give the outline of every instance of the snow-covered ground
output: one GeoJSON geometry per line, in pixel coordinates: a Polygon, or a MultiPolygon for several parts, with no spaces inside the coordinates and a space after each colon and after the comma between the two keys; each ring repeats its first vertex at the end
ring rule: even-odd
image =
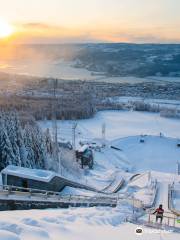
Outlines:
{"type": "Polygon", "coordinates": [[[153,99],[148,98],[136,97],[110,97],[112,98],[107,98],[108,101],[114,103],[130,103],[128,104],[135,102],[142,102],[146,104],[149,104],[155,106],[170,108],[179,110],[180,108],[180,101],[176,100],[153,99]]]}
{"type": "Polygon", "coordinates": [[[135,240],[139,239],[144,240],[157,240],[161,239],[170,240],[174,240],[179,238],[179,234],[172,233],[167,231],[147,228],[143,227],[143,235],[136,235],[135,231],[138,226],[130,223],[123,223],[125,218],[132,214],[132,209],[123,204],[117,208],[81,208],[75,209],[71,208],[69,209],[41,210],[21,211],[1,212],[0,229],[0,239],[5,240],[81,240],[89,240],[93,239],[96,240],[100,239],[109,240],[109,239],[116,240],[122,239],[131,240],[135,240]]]}
{"type": "Polygon", "coordinates": [[[129,137],[120,139],[113,142],[113,146],[116,146],[122,149],[127,158],[134,168],[133,171],[137,172],[141,172],[151,170],[166,172],[176,173],[177,169],[177,161],[179,161],[180,152],[180,148],[177,147],[177,140],[173,138],[169,138],[156,136],[147,136],[144,138],[145,142],[144,143],[140,143],[141,136],[133,136],[133,137],[129,137]]]}
{"type": "Polygon", "coordinates": [[[174,209],[178,210],[180,213],[180,181],[179,183],[174,185],[174,189],[175,193],[173,197],[173,205],[174,209]]]}
{"type": "MultiPolygon", "coordinates": [[[[132,170],[135,172],[140,172],[150,170],[175,173],[177,168],[176,164],[179,159],[180,149],[176,146],[177,142],[177,138],[180,138],[180,120],[164,118],[161,117],[156,113],[136,112],[126,111],[103,111],[96,114],[94,118],[85,120],[77,120],[76,139],[77,146],[79,141],[96,142],[99,146],[102,138],[102,126],[104,122],[106,126],[106,131],[107,147],[100,152],[95,152],[95,169],[92,174],[99,175],[102,181],[102,172],[108,170],[106,177],[111,175],[113,170],[132,170]],[[147,135],[149,136],[144,137],[145,142],[140,144],[141,134],[147,135]],[[111,144],[113,146],[119,147],[122,151],[118,151],[110,148],[111,144]],[[160,137],[160,132],[162,133],[164,137],[160,137]]],[[[59,138],[63,138],[72,141],[72,121],[58,121],[58,128],[59,138]]],[[[42,121],[44,122],[39,122],[40,126],[44,129],[48,128],[52,129],[52,121],[42,121]]]]}
{"type": "MultiPolygon", "coordinates": [[[[166,211],[168,210],[168,184],[174,182],[176,183],[180,181],[180,177],[175,174],[176,170],[176,163],[179,159],[180,153],[180,148],[176,147],[177,138],[180,138],[180,120],[162,118],[157,114],[141,112],[115,111],[104,111],[96,114],[94,118],[86,120],[77,120],[76,139],[77,148],[80,141],[94,142],[100,146],[102,142],[102,124],[106,123],[106,146],[99,151],[94,151],[95,162],[93,170],[85,170],[84,182],[101,189],[106,187],[117,180],[124,178],[126,182],[124,188],[120,190],[117,196],[129,196],[141,200],[144,204],[149,204],[154,198],[154,188],[152,182],[157,181],[158,191],[155,205],[162,203],[166,211]],[[140,143],[140,134],[149,135],[144,138],[145,143],[140,143]],[[128,180],[137,172],[142,173],[131,181],[128,180]],[[117,147],[122,150],[112,149],[111,146],[117,147]],[[160,131],[164,136],[160,138],[160,131]]],[[[9,211],[1,213],[0,228],[0,239],[7,240],[57,240],[62,239],[62,240],[107,239],[117,240],[121,239],[134,240],[138,239],[145,240],[160,240],[158,239],[173,240],[179,238],[179,234],[172,233],[162,230],[143,227],[143,235],[136,235],[135,231],[138,226],[135,224],[125,223],[125,219],[132,216],[133,212],[132,206],[127,203],[119,201],[117,208],[75,208],[52,210],[9,211]]],[[[58,135],[59,139],[72,140],[72,125],[73,121],[58,121],[58,135]]],[[[91,195],[91,193],[83,190],[79,190],[71,188],[65,188],[63,194],[85,194],[91,195]]],[[[52,128],[52,123],[49,121],[38,122],[43,129],[52,128]]],[[[147,221],[148,216],[146,214],[143,218],[147,221]]]]}
{"type": "MultiPolygon", "coordinates": [[[[108,140],[112,140],[123,137],[134,136],[142,134],[153,135],[157,135],[161,132],[166,136],[177,138],[180,138],[180,121],[176,119],[162,118],[159,114],[155,113],[139,112],[133,111],[101,111],[96,114],[94,118],[76,121],[78,125],[76,133],[77,133],[77,139],[91,140],[93,138],[102,138],[102,124],[105,123],[106,125],[106,137],[108,140]]],[[[71,125],[74,121],[58,121],[59,135],[65,138],[71,138],[72,131],[67,130],[71,128],[71,125]]],[[[52,121],[44,121],[38,123],[44,128],[52,128],[52,121]]]]}
{"type": "MultiPolygon", "coordinates": [[[[88,170],[83,180],[85,184],[95,186],[101,190],[113,182],[117,173],[123,177],[126,180],[135,173],[152,170],[162,172],[176,173],[178,160],[180,155],[180,148],[176,147],[177,141],[177,137],[180,137],[180,121],[175,119],[162,118],[159,114],[155,113],[124,111],[103,111],[96,114],[94,118],[85,120],[77,120],[76,139],[77,148],[80,141],[96,143],[99,147],[102,143],[102,126],[104,122],[106,126],[106,147],[98,151],[94,151],[94,169],[91,171],[88,170]],[[145,142],[140,144],[141,134],[149,135],[144,138],[145,142]],[[121,151],[110,148],[112,146],[118,147],[121,151]],[[160,137],[160,132],[165,136],[160,137]],[[129,171],[129,174],[124,172],[129,171]]],[[[59,139],[72,140],[72,127],[73,121],[58,121],[58,135],[59,139]]],[[[48,128],[52,129],[52,121],[44,121],[39,123],[44,130],[48,128]]],[[[139,195],[144,195],[144,189],[140,189],[139,195]]]]}

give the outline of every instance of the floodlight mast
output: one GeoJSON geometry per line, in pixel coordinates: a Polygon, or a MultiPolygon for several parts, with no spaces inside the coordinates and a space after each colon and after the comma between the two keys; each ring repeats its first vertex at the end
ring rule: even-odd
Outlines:
{"type": "Polygon", "coordinates": [[[59,171],[62,175],[61,159],[58,143],[58,135],[57,118],[57,97],[56,92],[58,85],[58,80],[56,79],[54,79],[53,84],[53,109],[52,107],[53,111],[52,113],[53,119],[53,136],[54,140],[53,138],[54,144],[54,161],[58,163],[58,173],[59,171]]]}

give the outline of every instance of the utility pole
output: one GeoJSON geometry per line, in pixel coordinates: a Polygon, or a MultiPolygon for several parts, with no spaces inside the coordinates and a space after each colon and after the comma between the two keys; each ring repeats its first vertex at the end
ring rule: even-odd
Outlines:
{"type": "Polygon", "coordinates": [[[54,129],[55,133],[54,131],[55,135],[54,134],[55,138],[55,140],[54,138],[56,145],[57,143],[57,100],[56,95],[57,83],[57,79],[54,79],[54,87],[53,91],[54,95],[54,126],[55,128],[54,129]]]}
{"type": "Polygon", "coordinates": [[[102,125],[102,135],[103,145],[105,146],[106,132],[106,124],[104,122],[102,125]]]}
{"type": "Polygon", "coordinates": [[[75,161],[76,159],[76,153],[75,155],[76,147],[76,133],[77,123],[75,123],[77,122],[73,123],[72,130],[72,145],[74,154],[73,152],[73,155],[75,161]]]}

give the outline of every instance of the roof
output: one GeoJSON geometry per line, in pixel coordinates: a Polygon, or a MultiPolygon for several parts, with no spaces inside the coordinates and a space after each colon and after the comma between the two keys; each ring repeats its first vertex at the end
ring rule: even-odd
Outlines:
{"type": "Polygon", "coordinates": [[[44,170],[38,169],[33,169],[16,166],[10,165],[3,169],[1,173],[4,174],[20,177],[25,178],[41,181],[45,182],[49,182],[55,175],[55,173],[51,171],[44,170]]]}
{"type": "Polygon", "coordinates": [[[89,148],[88,145],[83,145],[82,147],[78,149],[78,153],[79,152],[83,153],[85,151],[89,148]]]}

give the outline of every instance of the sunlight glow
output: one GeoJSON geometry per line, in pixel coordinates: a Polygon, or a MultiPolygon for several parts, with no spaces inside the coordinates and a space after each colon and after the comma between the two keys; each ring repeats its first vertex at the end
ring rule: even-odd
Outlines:
{"type": "Polygon", "coordinates": [[[0,21],[0,38],[5,38],[11,36],[13,33],[13,27],[9,24],[8,23],[1,20],[0,21]]]}

